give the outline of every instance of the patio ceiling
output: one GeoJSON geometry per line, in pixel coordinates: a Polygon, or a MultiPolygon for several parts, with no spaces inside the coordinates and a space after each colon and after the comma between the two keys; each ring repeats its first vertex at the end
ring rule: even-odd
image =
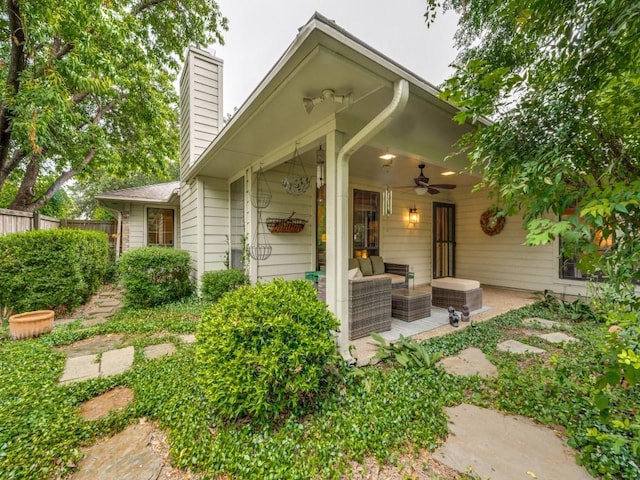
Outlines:
{"type": "MultiPolygon", "coordinates": [[[[218,136],[187,175],[201,174],[221,178],[228,178],[259,160],[269,158],[273,165],[288,160],[297,142],[306,137],[306,144],[300,144],[300,153],[311,162],[315,162],[315,151],[327,132],[334,129],[345,133],[346,138],[358,131],[387,106],[393,95],[393,82],[405,77],[410,83],[410,98],[403,113],[364,147],[353,154],[350,166],[352,175],[380,184],[409,185],[418,172],[418,163],[428,163],[427,173],[433,183],[461,183],[463,176],[453,182],[439,176],[443,169],[460,170],[466,162],[458,157],[445,164],[444,158],[454,150],[453,143],[471,127],[457,125],[451,119],[456,111],[452,106],[435,97],[436,91],[431,85],[322,19],[312,19],[301,31],[293,44],[218,136]],[[305,112],[303,98],[320,96],[325,89],[332,89],[336,95],[351,94],[352,102],[346,105],[327,100],[316,105],[310,113],[305,112]],[[388,150],[397,155],[389,172],[382,168],[384,161],[377,157],[388,150]]],[[[477,180],[466,177],[464,181],[474,184],[477,180]]]]}

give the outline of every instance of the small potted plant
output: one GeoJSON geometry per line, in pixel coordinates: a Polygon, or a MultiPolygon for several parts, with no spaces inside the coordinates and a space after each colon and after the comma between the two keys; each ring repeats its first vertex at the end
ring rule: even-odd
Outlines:
{"type": "Polygon", "coordinates": [[[36,337],[44,333],[50,332],[53,328],[54,314],[54,310],[38,310],[9,316],[9,326],[10,336],[14,339],[23,339],[36,337]]]}

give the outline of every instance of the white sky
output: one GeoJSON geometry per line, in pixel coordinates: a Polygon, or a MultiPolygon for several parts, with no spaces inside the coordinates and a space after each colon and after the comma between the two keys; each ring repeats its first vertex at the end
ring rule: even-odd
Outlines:
{"type": "Polygon", "coordinates": [[[306,23],[316,11],[332,20],[358,38],[433,84],[439,86],[452,72],[448,65],[456,58],[452,40],[458,18],[452,13],[439,15],[434,25],[427,29],[424,19],[425,0],[271,0],[267,1],[245,0],[218,0],[222,13],[229,21],[229,30],[224,34],[225,46],[214,45],[215,54],[224,61],[223,108],[225,114],[233,112],[235,107],[239,108],[296,36],[298,29],[306,23]]]}

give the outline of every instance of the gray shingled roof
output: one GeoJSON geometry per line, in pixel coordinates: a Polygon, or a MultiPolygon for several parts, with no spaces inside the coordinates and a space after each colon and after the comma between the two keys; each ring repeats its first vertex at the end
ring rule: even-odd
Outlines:
{"type": "Polygon", "coordinates": [[[174,181],[165,183],[150,185],[139,187],[135,187],[119,190],[107,191],[95,196],[100,200],[127,200],[138,201],[161,202],[168,202],[174,194],[179,194],[180,181],[174,181]]]}

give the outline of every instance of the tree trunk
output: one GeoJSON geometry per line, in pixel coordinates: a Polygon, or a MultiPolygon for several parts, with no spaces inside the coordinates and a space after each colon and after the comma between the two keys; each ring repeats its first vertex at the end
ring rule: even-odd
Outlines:
{"type": "MultiPolygon", "coordinates": [[[[7,79],[6,82],[8,90],[12,94],[17,94],[20,86],[20,75],[25,68],[26,62],[24,50],[25,41],[25,33],[23,28],[19,5],[17,0],[6,0],[10,32],[10,36],[9,40],[11,45],[7,79]]],[[[10,149],[12,113],[6,104],[0,104],[0,170],[5,168],[10,149]]]]}
{"type": "Polygon", "coordinates": [[[40,165],[39,158],[37,155],[33,155],[30,160],[21,183],[18,191],[9,209],[31,212],[35,210],[35,208],[31,208],[33,199],[35,195],[35,186],[39,175],[40,165]]]}

